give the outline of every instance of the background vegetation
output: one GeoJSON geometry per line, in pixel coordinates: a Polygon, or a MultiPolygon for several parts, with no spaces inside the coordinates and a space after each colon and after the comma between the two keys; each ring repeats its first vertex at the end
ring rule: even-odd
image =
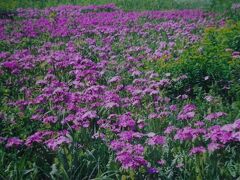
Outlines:
{"type": "Polygon", "coordinates": [[[119,7],[123,9],[128,11],[131,10],[148,10],[171,9],[178,9],[195,8],[199,8],[210,9],[216,11],[223,11],[230,8],[232,4],[232,3],[236,3],[240,2],[240,0],[184,0],[100,0],[102,1],[96,0],[1,0],[0,3],[0,10],[13,10],[20,7],[25,8],[29,7],[34,8],[42,8],[60,5],[65,4],[91,5],[98,5],[102,4],[113,3],[117,5],[119,7]]]}

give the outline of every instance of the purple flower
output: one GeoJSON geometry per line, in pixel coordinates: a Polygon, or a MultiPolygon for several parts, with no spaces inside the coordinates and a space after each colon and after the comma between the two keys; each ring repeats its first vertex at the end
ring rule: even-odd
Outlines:
{"type": "Polygon", "coordinates": [[[206,132],[206,130],[201,128],[196,128],[196,129],[189,127],[184,127],[183,129],[179,129],[175,135],[174,138],[176,140],[184,141],[187,140],[193,140],[200,136],[201,135],[205,134],[206,132]]]}
{"type": "Polygon", "coordinates": [[[125,146],[126,144],[126,142],[118,140],[114,140],[110,142],[110,148],[116,151],[122,150],[125,146]]]}
{"type": "Polygon", "coordinates": [[[212,142],[219,142],[223,144],[225,144],[231,142],[233,140],[232,133],[233,132],[229,132],[221,129],[222,128],[218,126],[214,126],[210,128],[209,129],[207,134],[205,134],[205,138],[207,139],[211,139],[212,142]]]}
{"type": "Polygon", "coordinates": [[[202,146],[197,146],[199,147],[195,147],[190,150],[190,155],[198,154],[206,152],[206,149],[202,146]]]}
{"type": "Polygon", "coordinates": [[[25,142],[26,147],[27,146],[30,146],[34,143],[39,143],[43,142],[43,139],[47,136],[51,136],[55,133],[51,131],[39,131],[33,134],[34,135],[28,136],[28,137],[25,142]]]}
{"type": "Polygon", "coordinates": [[[42,142],[42,138],[43,138],[42,134],[39,132],[38,132],[34,134],[30,136],[29,136],[25,142],[26,147],[27,146],[31,146],[33,144],[31,143],[38,142],[38,143],[42,142]]]}
{"type": "Polygon", "coordinates": [[[146,125],[145,121],[143,119],[139,119],[137,122],[137,125],[139,129],[143,129],[146,125]]]}
{"type": "Polygon", "coordinates": [[[13,61],[9,61],[5,62],[2,63],[2,66],[10,70],[14,70],[14,69],[18,68],[18,64],[16,60],[15,62],[13,59],[13,61]]]}
{"type": "Polygon", "coordinates": [[[119,82],[121,81],[121,77],[119,76],[116,76],[112,77],[109,81],[108,79],[108,83],[112,83],[119,82]]]}
{"type": "Polygon", "coordinates": [[[117,155],[116,160],[120,162],[121,163],[123,168],[126,169],[136,169],[142,166],[146,166],[147,162],[144,158],[144,157],[140,155],[136,155],[132,153],[126,152],[128,151],[125,151],[117,153],[117,155]]]}
{"type": "Polygon", "coordinates": [[[176,111],[177,109],[177,105],[172,105],[169,107],[170,111],[176,111]]]}
{"type": "Polygon", "coordinates": [[[205,115],[205,119],[209,120],[209,121],[220,118],[220,117],[227,116],[227,114],[223,112],[215,112],[217,113],[212,113],[207,115],[206,117],[205,115]]]}
{"type": "Polygon", "coordinates": [[[198,127],[202,127],[206,124],[202,121],[198,121],[194,123],[194,126],[198,127]]]}
{"type": "Polygon", "coordinates": [[[143,135],[141,133],[132,131],[124,131],[120,133],[119,134],[120,139],[126,141],[130,141],[134,139],[135,138],[141,138],[143,135]]]}
{"type": "Polygon", "coordinates": [[[46,123],[56,123],[57,121],[57,117],[55,116],[48,116],[44,118],[43,117],[43,122],[46,123]]]}
{"type": "Polygon", "coordinates": [[[226,124],[222,126],[221,129],[221,130],[225,131],[230,132],[234,131],[235,127],[234,128],[234,124],[226,124]]]}
{"type": "Polygon", "coordinates": [[[240,131],[238,132],[234,132],[232,135],[233,140],[240,142],[240,131]]]}
{"type": "Polygon", "coordinates": [[[214,151],[219,149],[223,147],[223,145],[220,145],[222,144],[211,142],[213,143],[208,144],[208,148],[207,148],[209,152],[214,152],[214,151]]]}
{"type": "Polygon", "coordinates": [[[46,142],[45,140],[45,143],[49,149],[53,150],[53,151],[57,150],[59,146],[65,143],[66,144],[72,143],[70,142],[72,141],[68,138],[64,136],[59,136],[59,137],[47,140],[46,142]]]}
{"type": "Polygon", "coordinates": [[[183,113],[192,112],[190,111],[195,111],[196,110],[196,106],[193,104],[188,104],[184,106],[182,110],[183,113]]]}
{"type": "Polygon", "coordinates": [[[8,137],[6,146],[7,148],[12,147],[17,147],[23,144],[23,141],[20,139],[16,137],[11,137],[13,138],[9,138],[8,137]]]}
{"type": "Polygon", "coordinates": [[[177,118],[177,119],[182,120],[189,120],[194,118],[195,116],[195,112],[188,112],[186,113],[180,113],[177,118]]]}
{"type": "Polygon", "coordinates": [[[132,118],[130,113],[126,113],[124,114],[119,116],[119,126],[122,127],[128,127],[133,128],[135,126],[135,122],[132,118]]]}
{"type": "Polygon", "coordinates": [[[233,124],[235,129],[239,129],[240,131],[240,119],[239,119],[235,120],[235,122],[233,124]]]}
{"type": "Polygon", "coordinates": [[[82,115],[82,119],[92,119],[97,117],[97,115],[96,111],[88,111],[82,115]]]}
{"type": "Polygon", "coordinates": [[[155,136],[154,136],[148,139],[147,144],[150,145],[164,145],[166,142],[166,140],[164,136],[157,135],[155,136]]]}
{"type": "Polygon", "coordinates": [[[104,140],[105,138],[105,134],[101,133],[96,133],[91,137],[94,139],[99,139],[97,138],[104,140]]]}
{"type": "Polygon", "coordinates": [[[178,129],[179,128],[177,128],[174,126],[169,126],[164,130],[164,134],[170,134],[174,131],[178,129]]]}
{"type": "Polygon", "coordinates": [[[196,110],[196,106],[193,104],[189,104],[185,105],[180,113],[178,114],[177,119],[180,120],[189,120],[194,118],[195,117],[195,113],[194,111],[196,110]]]}
{"type": "Polygon", "coordinates": [[[149,167],[151,168],[148,168],[148,173],[152,174],[156,174],[159,173],[158,169],[153,167],[149,167]]]}
{"type": "Polygon", "coordinates": [[[147,165],[147,161],[144,159],[143,155],[144,151],[144,147],[143,146],[139,144],[133,145],[129,143],[126,143],[121,141],[115,140],[116,141],[112,141],[110,146],[113,150],[117,151],[116,153],[117,155],[116,160],[119,161],[124,169],[136,169],[142,166],[146,166],[147,165]]]}

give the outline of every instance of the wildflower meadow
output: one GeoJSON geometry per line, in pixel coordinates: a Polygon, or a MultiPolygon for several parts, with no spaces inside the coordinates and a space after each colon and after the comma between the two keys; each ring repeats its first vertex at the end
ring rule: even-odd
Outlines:
{"type": "Polygon", "coordinates": [[[205,180],[240,179],[240,12],[240,3],[232,3],[226,11],[220,12],[197,8],[189,9],[185,8],[144,10],[125,9],[118,5],[119,1],[115,4],[87,5],[70,4],[37,8],[17,8],[10,12],[2,13],[0,20],[0,179],[36,179],[103,180],[118,179],[122,180],[155,179],[188,179],[205,180]]]}

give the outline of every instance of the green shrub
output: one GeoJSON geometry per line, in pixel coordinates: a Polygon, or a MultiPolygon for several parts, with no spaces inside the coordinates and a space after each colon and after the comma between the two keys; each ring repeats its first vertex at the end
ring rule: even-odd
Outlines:
{"type": "Polygon", "coordinates": [[[174,96],[181,94],[185,94],[187,89],[191,90],[187,93],[192,97],[196,96],[196,93],[201,89],[202,92],[205,93],[213,92],[214,94],[222,96],[226,100],[231,102],[231,101],[239,99],[240,91],[239,81],[240,77],[240,58],[232,58],[232,51],[240,51],[240,23],[230,23],[225,26],[221,28],[210,28],[206,29],[204,35],[203,39],[200,43],[196,44],[184,51],[178,60],[172,59],[168,61],[161,59],[155,62],[146,62],[146,68],[152,68],[161,74],[170,73],[174,76],[187,75],[188,77],[187,79],[176,84],[169,90],[169,95],[174,96]]]}

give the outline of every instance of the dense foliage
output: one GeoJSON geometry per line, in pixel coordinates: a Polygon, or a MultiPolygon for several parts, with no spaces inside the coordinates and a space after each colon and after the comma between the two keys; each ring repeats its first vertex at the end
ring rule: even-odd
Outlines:
{"type": "Polygon", "coordinates": [[[5,179],[214,179],[232,179],[240,177],[240,157],[238,153],[240,149],[240,87],[239,83],[240,77],[240,24],[219,19],[215,14],[196,10],[124,12],[113,4],[98,6],[61,6],[42,9],[18,9],[17,14],[11,18],[0,19],[0,155],[0,178],[5,179]]]}
{"type": "Polygon", "coordinates": [[[139,11],[140,10],[161,10],[172,9],[201,8],[208,9],[206,10],[221,12],[228,11],[234,3],[240,3],[240,0],[100,0],[46,0],[0,0],[0,10],[14,10],[18,8],[43,8],[61,5],[65,4],[84,5],[84,6],[89,5],[102,5],[110,3],[114,3],[118,7],[125,10],[130,11],[135,10],[139,11]]]}
{"type": "Polygon", "coordinates": [[[156,61],[146,61],[145,63],[147,68],[150,67],[160,74],[166,73],[170,73],[177,77],[182,74],[186,74],[188,77],[186,81],[179,83],[178,87],[174,86],[169,91],[172,95],[176,95],[182,93],[187,89],[192,89],[187,93],[192,97],[196,97],[201,89],[201,93],[212,93],[223,98],[226,101],[230,102],[238,100],[240,96],[239,92],[240,88],[239,86],[240,72],[239,74],[240,62],[238,62],[240,46],[240,24],[238,23],[229,22],[224,27],[220,28],[212,27],[206,28],[203,39],[186,50],[177,59],[174,57],[167,61],[163,58],[156,61]]]}

